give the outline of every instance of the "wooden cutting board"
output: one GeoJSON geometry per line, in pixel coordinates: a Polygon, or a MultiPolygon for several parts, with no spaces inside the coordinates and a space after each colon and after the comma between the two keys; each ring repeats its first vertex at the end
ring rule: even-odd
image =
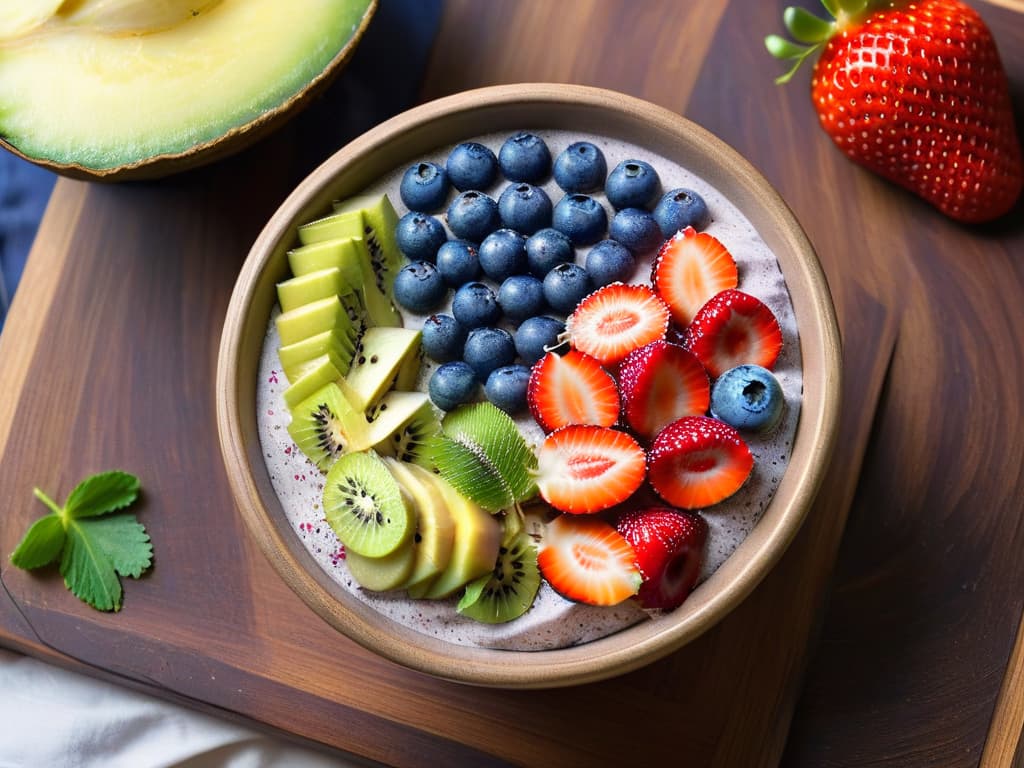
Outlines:
{"type": "Polygon", "coordinates": [[[393,765],[653,765],[658,763],[731,766],[776,765],[782,753],[800,684],[893,351],[902,310],[896,289],[877,263],[863,259],[864,226],[904,225],[901,212],[919,207],[912,199],[857,172],[818,133],[801,88],[777,89],[770,82],[777,70],[757,49],[760,34],[776,27],[780,11],[735,0],[546,3],[450,1],[423,88],[425,98],[492,83],[544,80],[575,82],[622,90],[685,113],[731,142],[768,175],[803,219],[829,273],[844,337],[845,387],[842,439],[818,502],[785,557],[759,588],[718,627],[669,658],[624,677],[578,688],[533,692],[477,689],[438,681],[390,664],[339,636],[293,595],[250,541],[233,506],[220,461],[214,418],[213,375],[221,324],[236,273],[260,227],[304,170],[313,134],[324,156],[335,148],[302,117],[281,134],[233,160],[160,183],[113,187],[63,181],[56,188],[0,342],[0,484],[7,502],[0,523],[0,552],[7,554],[41,508],[31,499],[34,484],[62,496],[87,473],[120,466],[141,476],[145,495],[137,510],[155,542],[155,567],[145,578],[127,583],[124,609],[117,616],[95,613],[66,592],[56,571],[30,575],[0,563],[0,644],[100,676],[393,765]]]}

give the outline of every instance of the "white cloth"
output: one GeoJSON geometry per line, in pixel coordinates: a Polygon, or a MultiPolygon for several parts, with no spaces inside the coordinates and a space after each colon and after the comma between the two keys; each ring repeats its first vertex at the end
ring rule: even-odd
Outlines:
{"type": "Polygon", "coordinates": [[[0,649],[0,768],[216,768],[333,768],[370,765],[361,761],[329,756],[183,707],[0,649]]]}

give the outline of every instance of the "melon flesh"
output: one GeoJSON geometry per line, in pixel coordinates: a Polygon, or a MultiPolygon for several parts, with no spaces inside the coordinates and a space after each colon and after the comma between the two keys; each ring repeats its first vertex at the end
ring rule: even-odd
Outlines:
{"type": "MultiPolygon", "coordinates": [[[[370,0],[225,0],[191,4],[198,11],[168,27],[142,33],[117,31],[116,17],[103,7],[91,19],[79,4],[65,2],[56,15],[23,35],[0,42],[0,136],[28,156],[100,170],[117,167],[161,155],[182,153],[246,124],[303,91],[349,41],[370,4],[370,0]]],[[[138,28],[139,22],[132,16],[125,25],[138,28]]]]}

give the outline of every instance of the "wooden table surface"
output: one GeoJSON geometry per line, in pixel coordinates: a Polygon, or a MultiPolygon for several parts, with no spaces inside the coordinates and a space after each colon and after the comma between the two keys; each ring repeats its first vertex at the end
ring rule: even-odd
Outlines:
{"type": "MultiPolygon", "coordinates": [[[[1024,603],[1024,525],[1024,203],[1000,224],[977,228],[956,226],[916,199],[847,163],[815,125],[804,73],[785,89],[771,84],[779,69],[762,51],[760,37],[779,28],[783,2],[644,0],[449,0],[420,93],[423,100],[482,85],[535,81],[575,82],[620,90],[685,114],[736,147],[778,188],[808,232],[830,280],[844,337],[844,436],[818,504],[777,569],[723,624],[664,661],[616,680],[560,691],[510,692],[462,687],[401,670],[335,634],[286,588],[246,535],[231,501],[216,445],[212,378],[223,314],[240,264],[264,221],[302,175],[345,140],[324,129],[325,110],[316,107],[260,146],[213,167],[152,184],[109,187],[61,180],[54,193],[0,342],[0,482],[4,495],[0,551],[8,553],[38,509],[30,497],[35,484],[62,495],[86,473],[119,466],[142,475],[145,497],[139,511],[156,544],[156,565],[149,576],[126,585],[125,608],[117,615],[97,614],[66,594],[55,571],[29,575],[0,563],[0,643],[66,666],[394,765],[566,765],[635,764],[865,766],[1024,766],[1020,740],[1024,708],[1024,643],[1014,651],[1024,603]]],[[[998,41],[1020,108],[1024,103],[1024,17],[1010,7],[978,5],[998,41]]]]}

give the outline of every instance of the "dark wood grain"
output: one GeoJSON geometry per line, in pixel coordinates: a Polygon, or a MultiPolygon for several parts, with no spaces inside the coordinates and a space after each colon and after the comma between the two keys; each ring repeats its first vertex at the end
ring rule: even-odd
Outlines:
{"type": "MultiPolygon", "coordinates": [[[[848,164],[817,129],[802,80],[783,90],[770,83],[777,70],[760,52],[760,35],[778,27],[783,2],[577,0],[573,2],[450,0],[422,91],[424,99],[487,84],[545,79],[620,89],[689,115],[739,149],[778,187],[809,232],[830,278],[843,331],[847,369],[843,445],[809,520],[775,571],[724,623],[675,655],[630,675],[581,688],[532,692],[483,690],[442,682],[393,666],[335,633],[286,588],[241,528],[221,467],[213,417],[213,371],[223,314],[240,263],[263,222],[301,175],[342,140],[316,108],[282,133],[235,159],[158,184],[105,187],[65,181],[58,185],[0,342],[0,486],[8,503],[0,520],[0,551],[8,552],[34,515],[33,484],[63,495],[84,474],[118,465],[140,474],[146,491],[139,513],[156,542],[156,563],[150,575],[126,585],[125,609],[117,616],[97,615],[66,593],[56,572],[29,575],[0,563],[0,644],[208,709],[230,714],[395,765],[678,765],[752,766],[777,764],[806,663],[811,662],[785,761],[802,765],[977,765],[1021,613],[1020,515],[1024,386],[1021,230],[954,227],[918,201],[848,164]],[[850,498],[854,509],[827,613],[822,612],[850,498]],[[811,636],[825,615],[820,651],[809,657],[811,636]],[[869,438],[862,483],[853,492],[869,438]],[[880,391],[883,410],[871,419],[880,391]]],[[[1021,18],[1006,9],[985,9],[1018,87],[1024,78],[1021,18]]]]}

